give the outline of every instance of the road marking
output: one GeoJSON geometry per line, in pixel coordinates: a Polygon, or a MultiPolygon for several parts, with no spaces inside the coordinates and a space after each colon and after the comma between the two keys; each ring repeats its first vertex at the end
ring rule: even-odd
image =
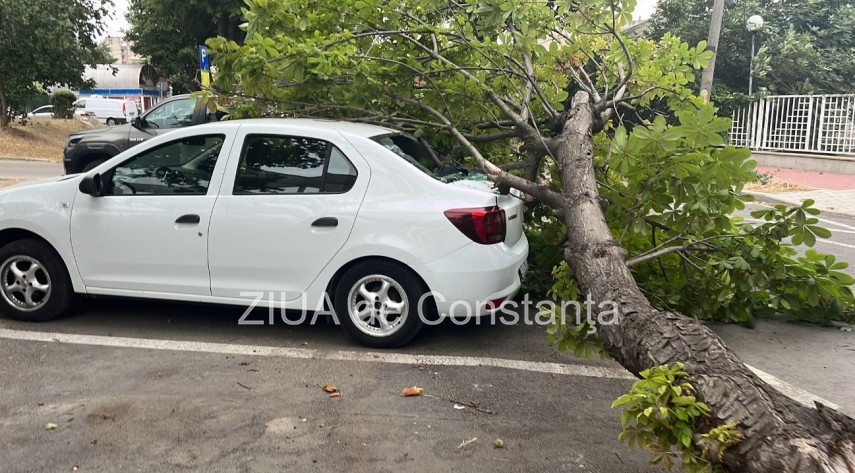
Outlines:
{"type": "MultiPolygon", "coordinates": [[[[838,242],[828,239],[817,239],[817,244],[822,243],[826,244],[835,245],[848,248],[855,249],[855,245],[850,244],[846,243],[838,242]]],[[[760,223],[768,223],[768,222],[751,218],[743,218],[743,221],[749,223],[753,222],[760,223]]],[[[834,233],[846,233],[855,234],[855,230],[851,231],[847,230],[833,229],[829,229],[834,233]]],[[[834,223],[832,222],[826,222],[829,223],[834,223]]],[[[846,225],[838,224],[844,226],[846,225]]]]}
{"type": "MultiPolygon", "coordinates": [[[[842,223],[829,219],[821,217],[813,217],[818,219],[819,222],[825,223],[837,226],[844,228],[848,230],[855,231],[855,226],[850,225],[842,223]]],[[[752,202],[752,204],[770,208],[775,206],[760,202],[752,202]]],[[[791,205],[789,204],[782,204],[785,205],[791,205]]]]}
{"type": "MultiPolygon", "coordinates": [[[[751,218],[747,218],[743,217],[743,222],[753,223],[757,223],[764,224],[769,222],[762,220],[751,218]]],[[[834,228],[836,229],[828,229],[834,233],[838,233],[855,234],[855,230],[844,230],[834,228]]],[[[833,223],[831,222],[825,222],[828,223],[833,223]]]]}
{"type": "Polygon", "coordinates": [[[799,403],[808,407],[815,407],[815,402],[818,402],[826,406],[836,410],[840,409],[839,405],[834,404],[807,391],[786,382],[772,375],[761,370],[746,364],[746,366],[754,372],[758,377],[788,397],[799,403]]]}
{"type": "Polygon", "coordinates": [[[855,226],[853,226],[845,224],[828,219],[818,217],[814,217],[819,220],[819,222],[825,223],[841,227],[847,229],[851,231],[855,231],[855,226]]]}
{"type": "Polygon", "coordinates": [[[817,244],[828,244],[835,245],[848,248],[855,249],[855,245],[844,243],[836,242],[829,240],[817,240],[817,244]]]}
{"type": "MultiPolygon", "coordinates": [[[[277,357],[299,359],[367,362],[392,364],[473,367],[483,366],[562,375],[614,379],[636,380],[633,375],[621,368],[615,368],[526,361],[487,357],[476,357],[433,355],[419,355],[384,352],[330,351],[312,349],[213,343],[71,334],[0,329],[0,339],[108,347],[223,354],[245,356],[277,357]]],[[[837,410],[839,406],[754,367],[746,365],[761,379],[795,401],[809,407],[814,407],[815,401],[837,410]]]]}
{"type": "Polygon", "coordinates": [[[625,369],[582,365],[568,365],[556,363],[521,361],[501,358],[406,354],[385,352],[327,351],[304,348],[294,348],[181,341],[54,333],[0,329],[0,338],[17,340],[43,342],[55,342],[79,345],[89,345],[120,348],[130,348],[209,353],[246,356],[279,357],[289,358],[340,361],[356,361],[393,364],[473,367],[484,366],[563,375],[616,379],[636,379],[625,369]]]}

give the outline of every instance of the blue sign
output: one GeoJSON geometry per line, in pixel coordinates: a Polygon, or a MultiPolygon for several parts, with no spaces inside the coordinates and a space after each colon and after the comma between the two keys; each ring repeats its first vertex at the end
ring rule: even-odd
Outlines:
{"type": "Polygon", "coordinates": [[[208,50],[207,46],[199,46],[200,58],[200,69],[203,71],[210,71],[210,63],[208,54],[208,50]]]}

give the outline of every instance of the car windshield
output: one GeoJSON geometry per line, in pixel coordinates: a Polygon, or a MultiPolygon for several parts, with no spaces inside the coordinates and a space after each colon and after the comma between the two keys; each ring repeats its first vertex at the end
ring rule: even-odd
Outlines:
{"type": "MultiPolygon", "coordinates": [[[[415,138],[405,134],[398,133],[385,135],[375,136],[372,140],[385,147],[411,164],[424,173],[436,179],[446,183],[464,179],[471,179],[478,176],[463,167],[452,165],[438,166],[434,160],[429,149],[415,138]]],[[[435,149],[434,153],[439,154],[435,149]]]]}

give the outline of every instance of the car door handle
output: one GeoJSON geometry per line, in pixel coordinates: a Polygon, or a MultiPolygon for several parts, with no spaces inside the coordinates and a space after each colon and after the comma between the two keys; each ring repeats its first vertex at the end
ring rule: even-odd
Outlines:
{"type": "Polygon", "coordinates": [[[333,217],[325,217],[315,220],[312,224],[312,226],[317,227],[335,227],[339,224],[337,218],[333,217]]]}
{"type": "Polygon", "coordinates": [[[196,224],[200,223],[200,216],[195,214],[187,214],[182,216],[175,220],[175,224],[196,224]]]}

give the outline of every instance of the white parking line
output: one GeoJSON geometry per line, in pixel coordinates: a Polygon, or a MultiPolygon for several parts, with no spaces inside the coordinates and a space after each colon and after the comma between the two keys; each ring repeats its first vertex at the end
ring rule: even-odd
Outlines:
{"type": "MultiPolygon", "coordinates": [[[[303,348],[293,348],[151,339],[39,332],[5,329],[0,329],[0,338],[14,340],[123,348],[192,352],[234,355],[341,361],[352,361],[393,364],[474,367],[483,366],[553,374],[599,378],[632,380],[636,378],[624,369],[616,368],[526,361],[487,357],[477,357],[434,355],[420,355],[385,352],[327,351],[303,348]]],[[[814,400],[836,410],[839,406],[756,368],[746,365],[759,377],[788,397],[806,406],[814,407],[814,400]]]]}
{"type": "Polygon", "coordinates": [[[622,369],[604,367],[525,361],[486,357],[477,357],[405,354],[386,352],[329,351],[302,348],[294,348],[181,341],[40,332],[0,329],[0,338],[18,340],[112,347],[208,353],[235,355],[342,361],[356,361],[394,364],[474,367],[483,366],[576,376],[617,379],[635,379],[630,373],[622,369]]]}

